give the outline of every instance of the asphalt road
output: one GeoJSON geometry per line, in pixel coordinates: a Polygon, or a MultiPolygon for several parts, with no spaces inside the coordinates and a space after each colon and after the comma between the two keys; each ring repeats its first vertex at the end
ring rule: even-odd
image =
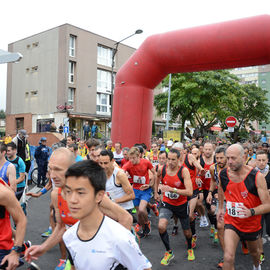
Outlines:
{"type": "MultiPolygon", "coordinates": [[[[178,236],[171,236],[172,224],[169,225],[168,231],[170,235],[171,246],[175,256],[168,267],[159,265],[165,251],[164,247],[160,239],[157,228],[157,222],[158,220],[153,213],[151,218],[152,224],[152,230],[151,235],[146,238],[141,240],[141,248],[143,252],[153,265],[152,270],[158,270],[167,268],[171,270],[189,270],[193,269],[206,270],[218,269],[216,267],[218,259],[222,257],[222,253],[219,245],[212,243],[212,240],[209,236],[209,228],[197,228],[197,232],[198,238],[197,243],[197,247],[194,252],[196,257],[195,261],[189,262],[187,259],[187,254],[185,240],[180,229],[178,236]]],[[[32,198],[28,201],[27,210],[28,223],[27,228],[26,239],[30,240],[33,244],[40,244],[43,240],[40,235],[47,230],[49,223],[49,212],[50,194],[48,193],[37,199],[32,198]]],[[[58,259],[60,256],[59,247],[57,246],[44,255],[36,262],[42,270],[53,270],[58,263],[58,259]]],[[[250,255],[242,255],[239,244],[236,255],[236,270],[243,270],[252,269],[252,263],[250,255]]],[[[262,266],[262,269],[270,269],[270,242],[265,242],[264,247],[266,260],[262,266]]],[[[26,265],[18,269],[27,269],[26,265]]]]}

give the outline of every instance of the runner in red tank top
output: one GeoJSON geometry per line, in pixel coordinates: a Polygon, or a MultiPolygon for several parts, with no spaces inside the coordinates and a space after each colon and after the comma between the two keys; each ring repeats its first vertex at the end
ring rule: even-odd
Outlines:
{"type": "Polygon", "coordinates": [[[212,229],[213,231],[216,226],[216,220],[215,216],[211,211],[211,205],[206,202],[206,198],[207,198],[210,186],[211,177],[210,170],[210,166],[215,163],[214,162],[214,148],[212,143],[208,142],[204,144],[203,151],[203,155],[200,159],[200,163],[202,167],[203,167],[205,171],[205,175],[201,176],[200,177],[201,181],[201,185],[199,197],[198,204],[197,204],[200,216],[201,216],[200,221],[200,227],[207,227],[208,225],[208,221],[205,215],[205,212],[204,203],[207,210],[209,221],[210,219],[211,227],[211,231],[212,229]]]}
{"type": "MultiPolygon", "coordinates": [[[[167,230],[168,223],[172,216],[173,215],[177,216],[180,220],[182,226],[183,232],[186,238],[188,245],[188,260],[194,260],[195,258],[194,253],[192,247],[192,234],[190,229],[190,225],[188,212],[188,208],[187,197],[192,195],[192,184],[189,173],[188,169],[183,167],[179,165],[180,159],[180,152],[175,149],[171,149],[168,154],[168,163],[158,170],[158,175],[159,181],[157,181],[156,188],[155,190],[160,189],[163,195],[163,199],[161,203],[161,206],[158,225],[160,236],[164,245],[165,245],[166,251],[163,258],[161,262],[162,265],[168,265],[170,261],[174,256],[171,249],[169,241],[169,236],[167,230]],[[158,188],[158,182],[159,184],[161,180],[161,183],[158,188]]],[[[156,192],[155,197],[158,198],[158,194],[156,192]]]]}
{"type": "Polygon", "coordinates": [[[9,269],[15,269],[19,264],[20,252],[23,252],[22,246],[26,229],[27,220],[20,205],[13,192],[1,178],[0,180],[0,264],[5,264],[6,260],[8,263],[9,269]],[[15,238],[16,239],[12,240],[12,232],[10,218],[10,214],[16,225],[16,231],[15,238]]]}
{"type": "Polygon", "coordinates": [[[200,152],[198,148],[194,147],[191,151],[191,154],[187,154],[185,157],[184,162],[184,167],[185,167],[189,170],[192,182],[193,188],[193,195],[188,198],[189,200],[189,211],[190,225],[192,233],[192,247],[195,248],[197,239],[195,222],[196,220],[194,213],[198,200],[199,192],[199,188],[196,180],[199,176],[202,171],[203,173],[203,169],[198,160],[199,158],[199,154],[200,152]]]}
{"type": "Polygon", "coordinates": [[[228,148],[226,152],[228,168],[222,170],[219,175],[220,179],[218,194],[219,208],[217,216],[219,220],[225,220],[224,245],[224,261],[223,270],[235,269],[234,268],[235,253],[239,240],[245,240],[253,260],[253,269],[260,269],[259,235],[261,234],[261,215],[270,211],[270,198],[264,176],[259,172],[251,167],[244,164],[244,150],[242,146],[238,144],[234,144],[228,148]],[[223,203],[225,198],[226,200],[226,213],[224,218],[224,214],[223,203]]]}

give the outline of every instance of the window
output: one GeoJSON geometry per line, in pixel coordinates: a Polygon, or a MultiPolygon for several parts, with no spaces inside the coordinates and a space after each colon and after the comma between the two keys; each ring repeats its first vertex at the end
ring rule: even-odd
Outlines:
{"type": "Polygon", "coordinates": [[[38,70],[38,66],[34,66],[31,68],[32,72],[34,72],[38,70]]]}
{"type": "Polygon", "coordinates": [[[97,72],[97,90],[98,92],[111,93],[111,72],[98,69],[97,72]]]}
{"type": "Polygon", "coordinates": [[[167,113],[162,113],[162,120],[167,120],[167,113]]]}
{"type": "Polygon", "coordinates": [[[32,45],[33,49],[34,47],[38,47],[39,43],[40,42],[36,42],[32,43],[32,45]]]}
{"type": "Polygon", "coordinates": [[[16,118],[16,129],[18,133],[18,129],[19,130],[24,128],[24,118],[23,117],[21,118],[16,118]]]}
{"type": "Polygon", "coordinates": [[[76,37],[72,35],[70,35],[69,46],[69,56],[74,57],[75,57],[75,45],[76,37]]]}
{"type": "Polygon", "coordinates": [[[102,94],[97,94],[97,103],[96,110],[98,114],[110,114],[110,106],[111,108],[110,101],[110,95],[104,94],[100,93],[102,94]]]}
{"type": "Polygon", "coordinates": [[[107,48],[100,45],[98,45],[98,53],[97,62],[98,64],[111,67],[112,63],[112,50],[111,48],[107,48]]]}
{"type": "Polygon", "coordinates": [[[74,78],[75,66],[75,62],[71,61],[69,61],[69,75],[68,73],[69,79],[69,83],[73,83],[72,84],[74,83],[74,78]]]}
{"type": "Polygon", "coordinates": [[[38,95],[38,91],[36,90],[31,90],[31,96],[37,96],[38,95]]]}
{"type": "Polygon", "coordinates": [[[70,105],[74,107],[75,90],[75,88],[68,88],[68,105],[70,105]]]}

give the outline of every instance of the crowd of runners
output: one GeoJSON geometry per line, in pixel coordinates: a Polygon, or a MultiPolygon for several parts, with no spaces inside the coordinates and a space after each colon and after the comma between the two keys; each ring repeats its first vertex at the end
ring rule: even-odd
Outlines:
{"type": "Polygon", "coordinates": [[[47,239],[39,245],[33,245],[24,239],[27,223],[27,219],[19,201],[24,189],[20,189],[20,184],[24,180],[16,160],[16,145],[0,143],[0,269],[15,269],[25,262],[30,264],[29,269],[39,269],[37,259],[59,243],[61,257],[58,265],[50,267],[55,270],[68,269],[86,270],[91,269],[152,269],[151,258],[144,256],[140,248],[142,238],[146,239],[151,233],[151,223],[149,216],[151,210],[158,220],[158,231],[165,250],[160,250],[161,265],[169,265],[176,253],[170,243],[170,236],[178,235],[180,223],[186,242],[186,256],[188,261],[201,260],[196,254],[197,228],[209,227],[209,234],[224,253],[222,259],[217,258],[217,268],[234,269],[236,248],[241,242],[243,254],[251,254],[254,269],[261,269],[261,264],[265,261],[262,237],[265,229],[266,237],[270,237],[270,195],[269,145],[265,143],[256,144],[256,150],[252,143],[232,144],[192,139],[192,141],[184,143],[170,140],[166,141],[154,138],[149,150],[143,142],[130,147],[122,147],[121,142],[108,141],[104,144],[93,138],[78,143],[75,136],[69,135],[64,145],[60,143],[53,146],[53,151],[48,162],[48,183],[38,184],[41,188],[39,192],[25,194],[34,197],[39,197],[50,191],[51,201],[48,218],[48,230],[41,235],[47,239]],[[167,228],[170,223],[174,224],[172,232],[168,232],[167,228]]]}

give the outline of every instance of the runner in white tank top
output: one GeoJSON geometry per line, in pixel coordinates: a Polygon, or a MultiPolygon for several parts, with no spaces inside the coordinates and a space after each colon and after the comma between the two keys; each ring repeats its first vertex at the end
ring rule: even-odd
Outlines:
{"type": "MultiPolygon", "coordinates": [[[[122,185],[120,185],[116,184],[117,175],[120,170],[119,168],[115,167],[113,173],[110,178],[107,179],[106,186],[106,192],[109,197],[114,201],[117,199],[121,198],[126,195],[126,193],[122,187],[122,185]]],[[[130,201],[119,203],[120,206],[127,210],[133,209],[134,207],[133,201],[131,199],[130,201]]]]}
{"type": "Polygon", "coordinates": [[[133,209],[134,205],[133,204],[133,200],[135,197],[134,192],[126,174],[121,169],[114,166],[113,153],[109,150],[103,150],[100,154],[99,164],[105,171],[107,177],[106,188],[106,193],[113,201],[117,203],[122,207],[127,210],[133,209]]]}

